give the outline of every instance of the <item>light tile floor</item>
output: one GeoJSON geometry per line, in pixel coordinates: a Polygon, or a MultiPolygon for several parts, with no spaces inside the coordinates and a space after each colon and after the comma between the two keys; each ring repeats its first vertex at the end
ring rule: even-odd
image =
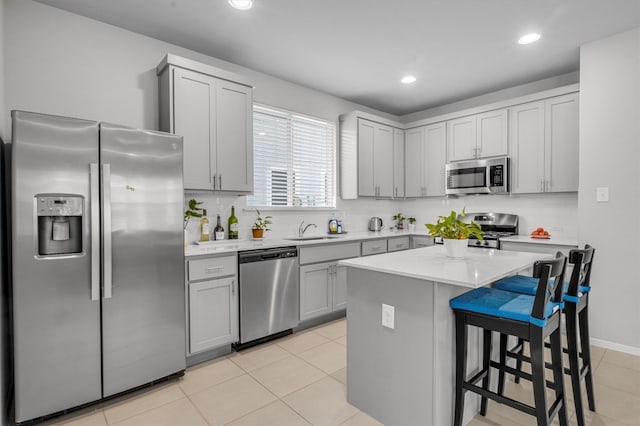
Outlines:
{"type": "MultiPolygon", "coordinates": [[[[190,368],[182,378],[53,420],[47,424],[82,426],[129,425],[135,426],[246,425],[262,426],[313,425],[380,425],[375,420],[346,402],[345,392],[346,372],[346,321],[342,319],[254,348],[190,368]]],[[[613,425],[640,426],[640,357],[594,347],[593,352],[595,372],[597,413],[586,412],[588,426],[613,425]]],[[[470,424],[474,426],[499,425],[520,426],[535,425],[535,419],[501,404],[490,403],[487,417],[476,416],[470,424]]],[[[508,395],[532,403],[531,385],[524,380],[521,384],[509,383],[507,387],[508,395]]],[[[570,387],[567,380],[570,424],[576,424],[570,387]]]]}

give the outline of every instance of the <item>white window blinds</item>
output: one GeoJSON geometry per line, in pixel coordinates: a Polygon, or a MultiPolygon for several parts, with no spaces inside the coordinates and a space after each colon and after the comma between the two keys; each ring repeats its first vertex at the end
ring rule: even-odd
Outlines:
{"type": "Polygon", "coordinates": [[[248,206],[316,207],[321,208],[335,207],[336,199],[335,190],[336,174],[335,159],[336,155],[335,124],[285,111],[254,105],[253,119],[254,137],[254,195],[248,197],[248,206]]]}

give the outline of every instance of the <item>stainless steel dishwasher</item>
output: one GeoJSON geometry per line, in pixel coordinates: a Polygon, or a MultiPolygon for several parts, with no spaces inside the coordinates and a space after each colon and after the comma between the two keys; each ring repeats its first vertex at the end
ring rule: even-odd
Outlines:
{"type": "Polygon", "coordinates": [[[243,345],[249,346],[253,343],[258,343],[275,334],[289,331],[299,323],[299,275],[298,254],[296,246],[279,248],[239,252],[239,288],[240,310],[240,344],[235,347],[241,350],[243,345]]]}

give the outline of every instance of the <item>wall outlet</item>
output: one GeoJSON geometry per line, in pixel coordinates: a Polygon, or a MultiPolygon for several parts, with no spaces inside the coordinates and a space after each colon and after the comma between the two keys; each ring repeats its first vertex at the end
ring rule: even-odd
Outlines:
{"type": "Polygon", "coordinates": [[[395,310],[394,306],[386,305],[387,304],[382,304],[382,326],[392,329],[394,329],[394,322],[395,310]]]}
{"type": "Polygon", "coordinates": [[[596,198],[597,202],[608,202],[609,200],[609,188],[607,187],[598,187],[596,190],[596,198]]]}

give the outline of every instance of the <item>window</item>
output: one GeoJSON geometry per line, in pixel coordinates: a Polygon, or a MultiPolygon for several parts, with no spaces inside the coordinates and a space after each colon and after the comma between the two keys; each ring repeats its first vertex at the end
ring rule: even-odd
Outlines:
{"type": "Polygon", "coordinates": [[[248,197],[248,205],[259,207],[297,207],[334,208],[336,203],[336,174],[335,159],[336,155],[335,124],[285,111],[254,105],[253,119],[254,137],[254,194],[248,197]]]}

